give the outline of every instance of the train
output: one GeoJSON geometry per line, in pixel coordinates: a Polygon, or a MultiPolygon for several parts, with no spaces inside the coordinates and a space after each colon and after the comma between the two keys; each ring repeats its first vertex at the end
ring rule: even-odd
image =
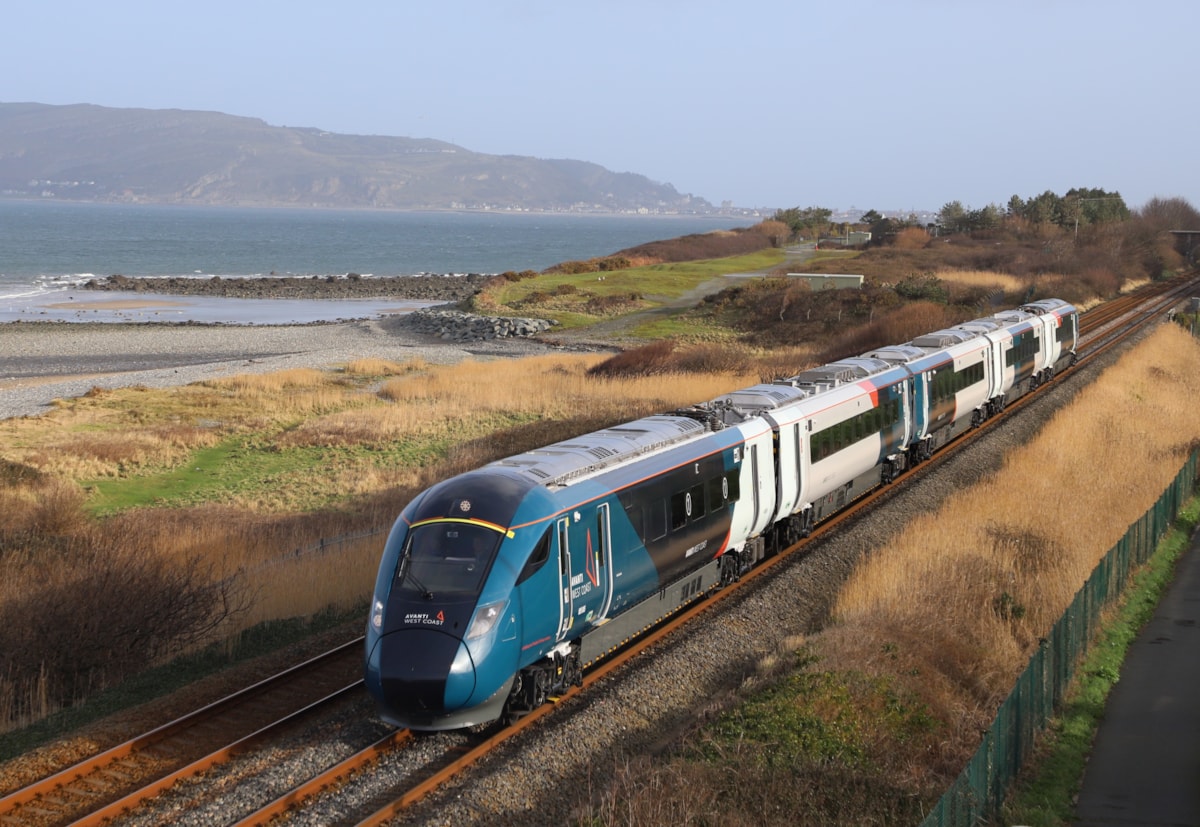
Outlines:
{"type": "Polygon", "coordinates": [[[629,422],[499,460],[434,485],[415,497],[396,519],[384,546],[367,619],[364,678],[382,720],[414,730],[446,730],[514,720],[581,682],[584,669],[701,596],[736,580],[769,555],[808,535],[819,522],[931,456],[954,437],[1000,413],[1010,403],[1076,362],[1079,311],[1062,299],[1045,299],[804,371],[789,378],[754,385],[694,406],[629,422]]]}

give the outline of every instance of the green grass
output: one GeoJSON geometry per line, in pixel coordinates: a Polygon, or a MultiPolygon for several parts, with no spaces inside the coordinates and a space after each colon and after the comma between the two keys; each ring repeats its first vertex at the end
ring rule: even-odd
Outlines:
{"type": "Polygon", "coordinates": [[[543,274],[531,279],[505,283],[488,291],[487,301],[496,305],[510,307],[536,291],[552,293],[562,285],[570,285],[590,295],[605,296],[638,293],[645,297],[660,300],[678,298],[706,281],[731,273],[773,269],[784,261],[784,251],[777,249],[766,249],[752,254],[700,261],[664,264],[600,273],[574,274],[543,274]]]}
{"type": "Polygon", "coordinates": [[[689,311],[681,311],[659,316],[633,326],[628,331],[631,337],[651,341],[660,339],[689,340],[730,340],[736,337],[735,333],[709,316],[702,316],[689,311]]]}
{"type": "Polygon", "coordinates": [[[100,516],[142,506],[192,506],[289,486],[304,501],[295,503],[304,509],[336,502],[342,496],[336,491],[303,493],[315,480],[328,479],[333,469],[351,466],[385,468],[401,466],[420,466],[443,457],[457,440],[450,435],[395,440],[383,446],[277,448],[260,434],[237,436],[213,447],[199,450],[177,468],[158,473],[88,481],[84,485],[89,494],[88,507],[95,514],[100,516]]]}
{"type": "Polygon", "coordinates": [[[87,509],[99,517],[138,507],[186,507],[243,497],[252,498],[269,493],[275,501],[287,502],[297,510],[310,510],[340,503],[348,497],[328,484],[339,471],[376,469],[384,472],[404,467],[421,467],[444,458],[452,447],[466,438],[524,424],[539,418],[535,415],[498,412],[473,418],[469,425],[449,428],[443,433],[340,446],[279,447],[276,440],[280,434],[258,432],[236,435],[215,446],[196,450],[187,461],[169,470],[85,481],[82,485],[88,493],[87,509]]]}
{"type": "Polygon", "coordinates": [[[807,766],[838,766],[859,771],[870,770],[870,743],[883,736],[902,743],[934,729],[934,720],[919,701],[901,696],[885,678],[869,678],[861,674],[813,671],[811,657],[801,652],[798,669],[750,696],[745,702],[721,715],[708,729],[702,753],[706,760],[719,763],[729,761],[731,772],[748,758],[791,771],[807,766]]]}
{"type": "Polygon", "coordinates": [[[1063,709],[1051,723],[1033,761],[1022,772],[1003,809],[1003,823],[1048,827],[1071,824],[1075,816],[1074,796],[1078,793],[1093,741],[1104,715],[1108,695],[1117,681],[1128,649],[1142,628],[1152,617],[1162,597],[1172,582],[1176,563],[1188,546],[1190,535],[1200,519],[1200,498],[1193,498],[1184,508],[1175,529],[1170,532],[1144,567],[1136,573],[1116,611],[1106,619],[1099,636],[1078,668],[1063,709]]]}

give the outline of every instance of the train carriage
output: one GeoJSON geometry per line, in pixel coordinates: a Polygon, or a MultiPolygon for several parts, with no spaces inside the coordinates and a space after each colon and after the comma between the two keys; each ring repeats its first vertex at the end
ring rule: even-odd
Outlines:
{"type": "Polygon", "coordinates": [[[1079,314],[1062,300],[1047,300],[806,371],[779,382],[756,385],[672,414],[648,417],[501,460],[436,485],[417,496],[399,516],[384,547],[367,626],[365,680],[385,720],[419,729],[458,728],[518,715],[580,680],[584,667],[707,591],[735,579],[769,552],[810,531],[816,522],[923,458],[955,434],[1073,362],[1079,314]]]}

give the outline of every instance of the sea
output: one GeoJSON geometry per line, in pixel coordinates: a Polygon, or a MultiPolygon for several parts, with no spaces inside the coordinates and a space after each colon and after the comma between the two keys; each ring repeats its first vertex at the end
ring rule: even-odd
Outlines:
{"type": "Polygon", "coordinates": [[[270,300],[208,299],[104,293],[79,289],[89,280],[119,274],[130,277],[171,276],[193,277],[340,276],[355,273],[365,278],[403,275],[481,273],[543,269],[559,262],[602,256],[649,241],[752,224],[745,217],[603,215],[517,212],[429,212],[79,203],[62,201],[0,200],[0,320],[105,321],[163,321],[300,323],[375,316],[396,310],[396,301],[371,300],[274,302],[270,300]]]}

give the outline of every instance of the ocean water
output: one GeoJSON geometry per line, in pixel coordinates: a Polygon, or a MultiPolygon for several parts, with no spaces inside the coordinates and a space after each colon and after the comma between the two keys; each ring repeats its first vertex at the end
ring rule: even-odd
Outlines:
{"type": "Polygon", "coordinates": [[[753,223],[748,219],[504,213],[402,212],[381,211],[88,204],[83,203],[0,200],[0,303],[71,290],[90,279],[110,275],[224,277],[279,275],[319,276],[357,273],[366,277],[542,269],[562,261],[600,256],[649,241],[753,223]]]}

